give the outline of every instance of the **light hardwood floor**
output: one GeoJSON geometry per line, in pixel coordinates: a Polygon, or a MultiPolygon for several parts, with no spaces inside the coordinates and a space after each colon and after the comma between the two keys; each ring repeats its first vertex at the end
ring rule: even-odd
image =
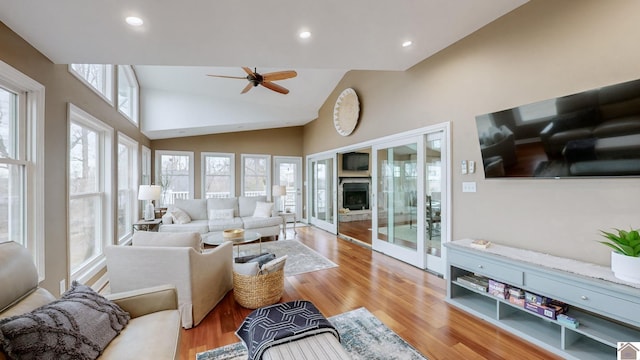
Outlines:
{"type": "MultiPolygon", "coordinates": [[[[312,301],[324,315],[328,317],[361,307],[365,307],[400,336],[431,360],[452,359],[561,359],[483,321],[454,308],[445,302],[446,284],[443,279],[384,255],[312,227],[297,228],[296,239],[338,264],[338,267],[285,278],[285,293],[281,301],[304,299],[312,301]]],[[[236,304],[231,291],[197,327],[182,331],[180,350],[181,359],[194,359],[197,353],[239,341],[234,334],[241,321],[252,311],[236,304]]],[[[288,238],[294,237],[292,232],[288,238]]]]}

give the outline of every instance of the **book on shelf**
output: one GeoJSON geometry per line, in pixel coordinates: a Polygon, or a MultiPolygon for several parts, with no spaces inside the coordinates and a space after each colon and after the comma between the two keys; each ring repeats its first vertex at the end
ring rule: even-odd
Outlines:
{"type": "Polygon", "coordinates": [[[491,244],[491,242],[487,240],[483,240],[475,239],[477,240],[473,240],[470,245],[473,248],[484,249],[488,248],[491,244]]]}

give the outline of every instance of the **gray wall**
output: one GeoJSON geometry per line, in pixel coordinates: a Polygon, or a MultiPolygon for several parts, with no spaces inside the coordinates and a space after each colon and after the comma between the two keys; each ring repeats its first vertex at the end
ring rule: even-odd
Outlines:
{"type": "Polygon", "coordinates": [[[561,180],[497,179],[485,180],[481,169],[473,175],[460,175],[458,168],[461,160],[481,161],[474,116],[603,86],[640,78],[640,33],[637,28],[640,18],[640,2],[631,0],[607,1],[593,0],[571,1],[533,0],[434,56],[403,72],[350,71],[343,79],[321,108],[319,118],[305,127],[304,152],[310,154],[446,121],[452,122],[453,177],[452,181],[453,239],[480,238],[500,243],[608,265],[609,251],[597,242],[599,229],[640,227],[640,179],[565,179],[561,180]],[[337,96],[347,87],[355,88],[361,102],[360,122],[353,135],[340,137],[333,128],[332,113],[337,96]],[[477,193],[461,193],[462,181],[477,181],[477,193]]]}

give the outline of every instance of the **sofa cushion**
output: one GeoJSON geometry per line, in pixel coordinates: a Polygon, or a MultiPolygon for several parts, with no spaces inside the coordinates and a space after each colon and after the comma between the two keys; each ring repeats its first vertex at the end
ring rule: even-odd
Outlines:
{"type": "Polygon", "coordinates": [[[243,228],[243,223],[242,219],[238,217],[235,217],[231,219],[213,219],[208,221],[208,231],[222,231],[227,229],[238,228],[243,228]]]}
{"type": "Polygon", "coordinates": [[[170,211],[170,213],[172,217],[173,222],[177,224],[186,224],[191,222],[191,218],[186,212],[181,209],[177,207],[172,207],[170,211]]]}
{"type": "Polygon", "coordinates": [[[207,220],[207,203],[206,199],[175,199],[174,206],[181,209],[187,213],[192,220],[207,220]]]}
{"type": "Polygon", "coordinates": [[[112,302],[93,291],[90,287],[74,282],[69,290],[59,299],[28,313],[0,320],[0,341],[6,354],[15,358],[52,358],[61,357],[79,359],[93,359],[98,357],[115,336],[117,336],[130,320],[130,315],[112,302]]]}
{"type": "Polygon", "coordinates": [[[100,359],[140,359],[171,360],[179,358],[176,353],[179,347],[180,331],[176,331],[180,326],[180,313],[174,309],[155,312],[131,319],[128,325],[122,331],[119,336],[115,337],[106,349],[100,359]]]}
{"type": "Polygon", "coordinates": [[[267,202],[257,201],[253,215],[253,217],[257,217],[266,218],[271,217],[273,209],[273,203],[269,202],[267,202]]]}
{"type": "Polygon", "coordinates": [[[239,216],[242,217],[253,216],[255,209],[257,201],[266,202],[267,199],[266,196],[255,196],[253,197],[239,197],[238,200],[239,212],[239,216]]]}
{"type": "Polygon", "coordinates": [[[239,216],[238,203],[238,198],[232,197],[234,198],[211,198],[207,199],[207,209],[210,210],[214,209],[218,210],[223,209],[234,209],[234,213],[233,216],[235,217],[239,216]]]}
{"type": "Polygon", "coordinates": [[[594,136],[598,138],[618,136],[632,134],[636,133],[640,133],[640,116],[630,116],[628,117],[620,118],[612,120],[606,121],[597,126],[593,131],[594,136]]]}
{"type": "Polygon", "coordinates": [[[216,219],[233,219],[234,215],[234,209],[230,208],[231,209],[209,209],[209,217],[207,217],[211,220],[216,219]]]}
{"type": "Polygon", "coordinates": [[[278,226],[282,225],[283,221],[281,217],[277,216],[278,217],[271,217],[267,218],[261,217],[246,217],[242,218],[243,225],[244,229],[254,229],[258,228],[274,226],[278,226]]]}
{"type": "Polygon", "coordinates": [[[184,232],[178,233],[137,231],[132,238],[132,246],[148,246],[171,247],[190,247],[200,253],[203,248],[202,239],[200,233],[196,232],[184,232]]]}
{"type": "Polygon", "coordinates": [[[162,224],[159,228],[159,232],[198,232],[202,234],[209,232],[208,220],[196,220],[186,224],[162,224]]]}

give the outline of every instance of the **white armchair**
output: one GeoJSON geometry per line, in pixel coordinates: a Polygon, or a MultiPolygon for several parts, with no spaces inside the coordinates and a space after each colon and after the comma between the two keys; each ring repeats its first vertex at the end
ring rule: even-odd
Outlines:
{"type": "Polygon", "coordinates": [[[178,299],[182,320],[182,327],[187,329],[198,325],[226,294],[233,286],[232,264],[233,258],[231,243],[224,243],[216,248],[201,251],[201,238],[199,233],[161,233],[140,231],[133,234],[133,246],[108,246],[105,250],[107,265],[107,271],[112,292],[128,291],[163,284],[173,284],[177,289],[178,299]]]}

